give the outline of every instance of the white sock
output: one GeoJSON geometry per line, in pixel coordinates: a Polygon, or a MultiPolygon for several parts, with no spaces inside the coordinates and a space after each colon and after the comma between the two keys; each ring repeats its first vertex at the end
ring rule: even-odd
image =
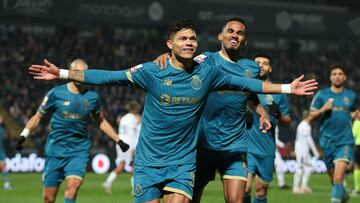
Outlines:
{"type": "Polygon", "coordinates": [[[299,167],[298,166],[294,175],[293,189],[294,189],[298,190],[300,186],[300,182],[303,171],[302,168],[299,167]]]}
{"type": "Polygon", "coordinates": [[[312,171],[312,167],[310,166],[305,166],[304,169],[304,173],[302,179],[302,187],[308,187],[308,182],[312,171]]]}
{"type": "Polygon", "coordinates": [[[284,174],[282,167],[282,164],[277,164],[275,168],[276,168],[276,172],[278,181],[278,186],[281,187],[285,185],[285,181],[284,174]]]}
{"type": "Polygon", "coordinates": [[[115,172],[111,172],[106,181],[106,183],[110,185],[111,186],[113,182],[117,177],[117,174],[115,172]]]}

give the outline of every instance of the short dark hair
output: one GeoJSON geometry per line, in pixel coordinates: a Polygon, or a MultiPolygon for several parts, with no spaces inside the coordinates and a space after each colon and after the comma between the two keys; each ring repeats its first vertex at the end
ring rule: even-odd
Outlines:
{"type": "Polygon", "coordinates": [[[267,58],[269,61],[271,65],[272,60],[271,56],[267,54],[263,53],[256,53],[254,56],[254,61],[255,59],[255,58],[262,57],[263,58],[267,58]]]}
{"type": "Polygon", "coordinates": [[[168,39],[170,39],[179,31],[183,29],[188,29],[195,30],[195,26],[193,22],[191,20],[187,19],[180,19],[170,26],[168,30],[168,39]]]}
{"type": "Polygon", "coordinates": [[[246,29],[246,25],[245,20],[239,17],[232,17],[234,18],[229,18],[228,21],[227,19],[223,25],[223,30],[229,22],[235,21],[243,24],[245,27],[246,29]]]}
{"type": "Polygon", "coordinates": [[[135,113],[139,113],[141,110],[141,106],[137,101],[133,100],[132,100],[126,104],[126,109],[130,112],[135,113]]]}
{"type": "Polygon", "coordinates": [[[339,69],[343,71],[346,76],[346,71],[344,67],[342,65],[335,63],[333,65],[332,63],[329,67],[329,73],[331,74],[332,71],[336,69],[339,69]]]}

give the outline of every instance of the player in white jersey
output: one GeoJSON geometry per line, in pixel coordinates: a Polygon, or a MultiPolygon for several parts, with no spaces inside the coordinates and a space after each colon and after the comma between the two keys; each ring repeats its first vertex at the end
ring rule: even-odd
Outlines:
{"type": "MultiPolygon", "coordinates": [[[[123,116],[120,120],[119,125],[119,130],[118,132],[119,136],[129,144],[130,148],[126,152],[122,152],[122,151],[117,145],[116,147],[117,157],[115,161],[117,166],[110,174],[106,180],[102,185],[106,193],[111,194],[111,190],[112,184],[120,173],[125,170],[133,173],[133,159],[135,150],[138,140],[139,136],[141,119],[140,110],[140,106],[138,102],[134,101],[130,101],[127,105],[128,113],[123,116]]],[[[130,181],[133,188],[133,175],[130,181]]]]}
{"type": "Polygon", "coordinates": [[[308,187],[308,183],[312,170],[310,149],[315,158],[319,158],[319,153],[315,146],[314,141],[311,135],[311,122],[313,119],[309,112],[310,111],[304,111],[303,116],[303,120],[299,124],[297,128],[295,146],[295,151],[297,164],[296,171],[294,175],[293,193],[301,194],[302,193],[310,193],[313,191],[308,187]],[[301,181],[301,187],[299,186],[301,181]]]}

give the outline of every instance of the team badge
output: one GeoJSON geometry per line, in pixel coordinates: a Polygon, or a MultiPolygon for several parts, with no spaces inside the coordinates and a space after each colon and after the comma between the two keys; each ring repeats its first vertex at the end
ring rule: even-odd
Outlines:
{"type": "Polygon", "coordinates": [[[89,101],[86,99],[84,99],[83,103],[84,109],[88,109],[89,105],[89,101]]]}
{"type": "Polygon", "coordinates": [[[345,96],[343,99],[344,104],[349,105],[350,103],[350,99],[349,98],[345,96]]]}
{"type": "Polygon", "coordinates": [[[137,69],[141,68],[142,67],[144,66],[141,64],[140,64],[135,66],[131,68],[130,67],[130,72],[133,73],[137,71],[137,69]]]}
{"type": "Polygon", "coordinates": [[[167,86],[171,86],[173,81],[171,80],[164,80],[164,83],[163,84],[167,86]]]}
{"type": "Polygon", "coordinates": [[[205,62],[204,61],[207,56],[203,54],[201,54],[195,57],[194,58],[193,60],[199,63],[205,62]]]}
{"type": "Polygon", "coordinates": [[[248,69],[246,69],[245,72],[245,78],[252,78],[252,74],[250,70],[248,69]]]}
{"type": "Polygon", "coordinates": [[[199,77],[197,76],[192,76],[192,78],[191,85],[194,90],[199,90],[201,88],[202,84],[202,83],[199,77]]]}
{"type": "Polygon", "coordinates": [[[265,103],[268,105],[272,105],[274,100],[272,95],[268,94],[265,96],[265,103]]]}
{"type": "Polygon", "coordinates": [[[134,189],[134,195],[137,196],[141,196],[142,194],[142,186],[140,184],[136,184],[135,188],[134,189]]]}
{"type": "Polygon", "coordinates": [[[66,101],[64,102],[63,103],[64,106],[69,106],[70,105],[70,101],[66,101]]]}

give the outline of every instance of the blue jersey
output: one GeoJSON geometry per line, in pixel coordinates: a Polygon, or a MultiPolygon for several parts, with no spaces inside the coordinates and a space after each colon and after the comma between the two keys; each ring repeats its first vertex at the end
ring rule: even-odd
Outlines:
{"type": "Polygon", "coordinates": [[[51,126],[51,130],[47,138],[45,149],[45,154],[48,156],[63,157],[68,157],[80,153],[89,153],[91,146],[91,139],[88,132],[88,124],[91,114],[100,112],[100,102],[98,94],[92,91],[87,91],[80,93],[74,93],[69,90],[67,84],[65,84],[54,88],[48,92],[38,110],[41,114],[52,113],[52,117],[50,122],[51,126]]]}
{"type": "MultiPolygon", "coordinates": [[[[223,88],[209,93],[204,111],[199,124],[200,131],[199,138],[199,147],[214,150],[221,151],[236,150],[246,152],[247,148],[245,115],[246,111],[247,100],[249,96],[249,92],[245,92],[238,89],[229,89],[223,88]]],[[[227,60],[218,52],[207,52],[195,58],[195,60],[199,57],[205,58],[205,60],[212,58],[215,66],[222,69],[224,72],[241,77],[252,78],[257,78],[260,70],[255,61],[247,59],[240,59],[235,63],[227,60]]]]}
{"type": "Polygon", "coordinates": [[[340,93],[336,93],[332,92],[330,88],[326,88],[317,92],[311,104],[311,110],[317,110],[321,108],[329,99],[333,99],[333,106],[331,110],[324,113],[321,119],[321,124],[319,138],[321,148],[322,147],[329,147],[329,145],[335,145],[354,144],[354,140],[352,132],[350,111],[355,110],[355,104],[356,94],[352,90],[345,89],[340,93]]]}
{"type": "Polygon", "coordinates": [[[123,85],[127,82],[145,89],[146,93],[142,122],[142,126],[136,151],[135,164],[139,166],[162,166],[188,164],[195,163],[195,149],[197,142],[197,128],[198,122],[205,104],[205,99],[209,92],[221,87],[234,85],[241,89],[250,91],[261,92],[262,84],[260,80],[251,80],[238,77],[234,77],[224,72],[220,68],[212,66],[211,63],[204,62],[190,70],[185,71],[177,68],[168,63],[168,68],[161,70],[155,63],[151,62],[138,65],[128,70],[122,71],[109,71],[89,70],[85,71],[85,78],[84,82],[92,84],[118,84],[123,85]]]}
{"type": "MultiPolygon", "coordinates": [[[[255,154],[259,156],[270,156],[274,157],[276,148],[274,133],[275,133],[275,128],[277,124],[277,120],[274,116],[270,114],[270,120],[272,127],[266,134],[262,133],[259,126],[259,116],[256,112],[252,112],[253,119],[251,127],[248,131],[248,152],[255,154]]],[[[259,100],[263,107],[267,110],[269,109],[269,105],[274,105],[278,106],[280,111],[281,115],[287,116],[289,115],[288,104],[288,100],[286,94],[258,94],[259,100]]]]}

